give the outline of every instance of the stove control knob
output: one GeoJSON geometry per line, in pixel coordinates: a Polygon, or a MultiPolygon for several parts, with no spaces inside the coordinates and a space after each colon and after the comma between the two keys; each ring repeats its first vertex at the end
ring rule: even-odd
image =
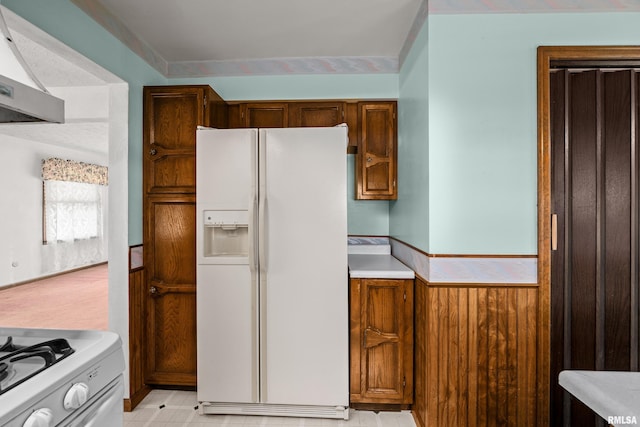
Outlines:
{"type": "Polygon", "coordinates": [[[76,383],[68,390],[64,398],[64,408],[67,410],[73,410],[78,408],[82,406],[88,400],[89,396],[89,387],[84,383],[76,383]]]}
{"type": "Polygon", "coordinates": [[[26,421],[23,425],[23,427],[53,427],[53,413],[50,409],[46,408],[42,408],[35,411],[28,417],[26,421]]]}

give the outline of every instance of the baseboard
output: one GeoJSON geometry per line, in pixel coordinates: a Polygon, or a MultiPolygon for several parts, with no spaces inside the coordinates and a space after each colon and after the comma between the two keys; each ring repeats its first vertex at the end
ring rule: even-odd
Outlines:
{"type": "Polygon", "coordinates": [[[132,396],[128,399],[124,399],[124,411],[129,412],[133,411],[138,404],[150,393],[151,389],[150,387],[145,385],[144,387],[139,390],[132,396]]]}
{"type": "Polygon", "coordinates": [[[97,263],[78,267],[46,275],[33,278],[23,281],[13,283],[2,286],[0,286],[0,290],[4,290],[16,287],[33,283],[42,280],[48,279],[67,274],[72,273],[102,265],[108,264],[108,261],[107,261],[97,263]]]}
{"type": "Polygon", "coordinates": [[[350,408],[358,410],[370,411],[397,412],[407,410],[412,410],[412,404],[393,404],[371,403],[356,403],[350,402],[350,408]]]}

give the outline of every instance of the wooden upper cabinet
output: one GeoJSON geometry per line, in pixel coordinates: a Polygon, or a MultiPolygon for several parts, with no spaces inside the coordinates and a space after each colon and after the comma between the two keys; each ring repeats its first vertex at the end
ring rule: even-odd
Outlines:
{"type": "Polygon", "coordinates": [[[357,145],[358,132],[357,129],[357,102],[335,101],[318,101],[314,102],[294,102],[290,103],[290,111],[289,121],[290,127],[322,127],[335,126],[344,123],[348,124],[348,135],[349,143],[347,149],[348,153],[355,153],[357,145]]]}
{"type": "Polygon", "coordinates": [[[300,103],[290,103],[290,114],[289,123],[290,127],[328,127],[337,125],[345,122],[345,102],[300,102],[300,103]]]}
{"type": "Polygon", "coordinates": [[[143,158],[145,178],[145,193],[195,193],[195,130],[198,125],[207,126],[226,127],[227,118],[225,102],[208,86],[155,86],[144,88],[143,158]]]}
{"type": "Polygon", "coordinates": [[[285,102],[277,103],[244,103],[239,106],[240,122],[238,127],[249,128],[284,128],[289,127],[289,105],[285,102]]]}
{"type": "Polygon", "coordinates": [[[360,102],[358,110],[358,147],[356,157],[356,199],[397,199],[397,148],[396,101],[388,102],[360,102]]]}

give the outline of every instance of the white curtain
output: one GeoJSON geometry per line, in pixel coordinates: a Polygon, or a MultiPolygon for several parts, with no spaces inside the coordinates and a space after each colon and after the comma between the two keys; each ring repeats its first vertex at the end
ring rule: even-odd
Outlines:
{"type": "Polygon", "coordinates": [[[63,181],[48,180],[44,182],[45,222],[45,231],[46,245],[42,246],[45,254],[45,271],[57,271],[105,261],[107,259],[106,230],[107,192],[108,186],[102,185],[63,181]]]}
{"type": "Polygon", "coordinates": [[[45,181],[46,237],[47,243],[54,244],[58,242],[72,242],[76,240],[95,239],[103,237],[103,190],[108,187],[99,185],[62,181],[45,181]]]}

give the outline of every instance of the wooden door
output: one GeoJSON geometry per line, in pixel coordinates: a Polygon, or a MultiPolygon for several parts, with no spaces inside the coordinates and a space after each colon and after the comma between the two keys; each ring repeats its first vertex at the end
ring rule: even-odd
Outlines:
{"type": "Polygon", "coordinates": [[[192,87],[188,88],[166,87],[149,87],[145,89],[144,102],[144,153],[145,193],[192,193],[195,188],[195,130],[197,126],[206,124],[203,105],[205,101],[203,88],[192,87]]]}
{"type": "Polygon", "coordinates": [[[195,241],[195,133],[197,125],[224,127],[227,119],[225,102],[208,86],[156,86],[144,88],[143,155],[143,238],[146,290],[142,316],[146,325],[144,341],[145,353],[145,383],[166,386],[196,386],[196,324],[195,301],[196,266],[195,241]]]}
{"type": "Polygon", "coordinates": [[[285,128],[289,126],[289,108],[288,103],[282,102],[278,103],[246,103],[240,105],[240,118],[241,127],[248,128],[285,128]]]}
{"type": "Polygon", "coordinates": [[[413,280],[358,279],[351,280],[351,388],[350,401],[356,403],[407,404],[412,403],[413,393],[413,280]]]}
{"type": "Polygon", "coordinates": [[[195,222],[195,195],[154,195],[148,197],[147,208],[147,236],[144,246],[145,250],[148,292],[147,309],[147,361],[146,380],[147,384],[196,386],[196,326],[195,295],[196,289],[195,222]]]}
{"type": "Polygon", "coordinates": [[[396,108],[396,102],[361,102],[359,106],[358,120],[359,124],[359,143],[356,158],[356,199],[397,199],[397,193],[396,183],[397,177],[396,108]]]}
{"type": "Polygon", "coordinates": [[[326,102],[299,102],[290,104],[290,113],[289,126],[294,127],[328,127],[337,125],[341,123],[345,122],[345,102],[326,102]]]}
{"type": "Polygon", "coordinates": [[[558,386],[558,373],[564,369],[637,371],[639,358],[638,329],[640,319],[638,306],[639,288],[638,281],[639,219],[638,191],[639,173],[638,141],[640,117],[638,105],[640,81],[635,70],[581,69],[552,70],[550,77],[551,123],[551,203],[552,223],[557,223],[557,241],[552,237],[551,275],[551,425],[582,426],[605,425],[593,412],[558,386]]]}

